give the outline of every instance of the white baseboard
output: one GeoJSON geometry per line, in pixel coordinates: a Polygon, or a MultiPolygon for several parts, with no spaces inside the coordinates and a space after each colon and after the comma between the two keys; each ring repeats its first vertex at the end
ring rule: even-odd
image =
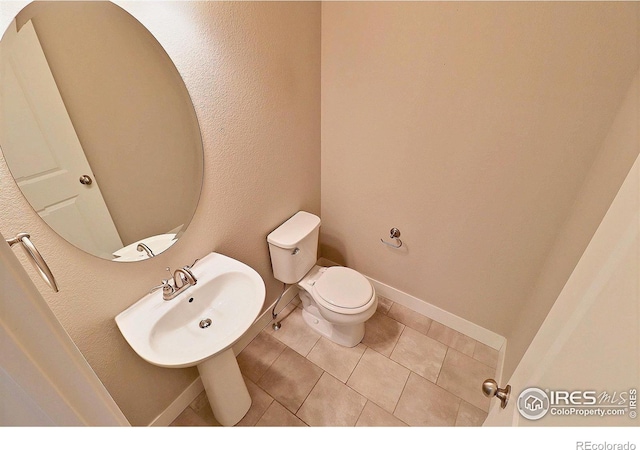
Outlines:
{"type": "Polygon", "coordinates": [[[169,426],[191,403],[205,389],[199,376],[159,415],[153,420],[149,426],[169,426]]]}
{"type": "Polygon", "coordinates": [[[507,340],[505,339],[504,343],[500,349],[499,348],[498,359],[496,369],[496,379],[499,385],[499,387],[506,383],[507,380],[503,380],[503,372],[506,354],[507,340]]]}
{"type": "Polygon", "coordinates": [[[418,298],[371,278],[367,277],[375,288],[376,293],[412,310],[428,317],[444,325],[468,336],[488,346],[497,350],[501,349],[506,341],[504,337],[497,334],[480,326],[418,298]]]}

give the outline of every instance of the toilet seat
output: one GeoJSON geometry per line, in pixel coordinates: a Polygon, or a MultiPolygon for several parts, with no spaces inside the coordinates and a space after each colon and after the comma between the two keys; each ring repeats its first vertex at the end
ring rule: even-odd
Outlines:
{"type": "Polygon", "coordinates": [[[367,309],[375,296],[373,288],[370,282],[360,273],[350,268],[339,266],[327,268],[319,278],[314,282],[312,291],[314,299],[322,306],[332,311],[343,314],[357,314],[367,309]]]}

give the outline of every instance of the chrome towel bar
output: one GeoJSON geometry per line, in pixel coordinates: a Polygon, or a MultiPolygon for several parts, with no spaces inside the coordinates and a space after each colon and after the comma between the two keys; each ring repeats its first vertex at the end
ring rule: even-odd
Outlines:
{"type": "Polygon", "coordinates": [[[35,268],[43,279],[55,292],[59,292],[58,286],[50,269],[40,253],[30,239],[30,234],[22,232],[17,234],[15,238],[11,239],[6,239],[7,244],[12,247],[15,244],[21,243],[35,268]]]}

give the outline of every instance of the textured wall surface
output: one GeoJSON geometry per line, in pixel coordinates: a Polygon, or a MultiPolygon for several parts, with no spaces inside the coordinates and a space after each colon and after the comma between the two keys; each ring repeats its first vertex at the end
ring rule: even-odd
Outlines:
{"type": "MultiPolygon", "coordinates": [[[[591,168],[638,67],[638,3],[510,2],[323,2],[322,33],[322,255],[509,338],[515,318],[528,301],[553,245],[591,168]],[[397,251],[380,244],[392,227],[400,228],[405,246],[397,251]]],[[[625,174],[634,159],[616,160],[625,174]]]]}
{"type": "MultiPolygon", "coordinates": [[[[25,202],[3,163],[0,168],[0,230],[6,237],[27,230],[51,265],[62,290],[51,294],[18,250],[18,255],[57,316],[133,425],[148,425],[197,376],[195,369],[174,370],[157,368],[142,361],[123,340],[112,319],[165,276],[164,268],[184,265],[214,249],[253,266],[265,279],[268,300],[275,300],[281,286],[272,276],[265,235],[301,208],[323,216],[322,247],[323,255],[514,340],[511,362],[523,352],[575,264],[638,151],[632,106],[619,108],[627,94],[638,67],[638,3],[544,3],[326,2],[322,7],[314,2],[117,2],[149,28],[173,59],[192,97],[203,134],[205,171],[201,200],[191,226],[177,245],[152,260],[131,264],[118,264],[96,259],[72,247],[48,229],[25,202]],[[398,252],[379,244],[392,226],[400,227],[405,246],[398,252]]],[[[0,28],[4,29],[25,3],[0,1],[0,28]]]]}
{"type": "MultiPolygon", "coordinates": [[[[150,260],[133,263],[116,263],[100,260],[75,249],[51,231],[35,214],[19,192],[3,161],[0,166],[0,230],[6,238],[20,231],[29,231],[58,280],[60,292],[55,294],[40,280],[20,251],[15,251],[58,318],[132,424],[147,425],[171,403],[197,376],[197,369],[163,369],[146,363],[132,351],[118,330],[113,317],[140,298],[166,275],[165,267],[178,268],[213,250],[231,256],[255,268],[266,282],[268,304],[277,297],[282,285],[272,277],[266,235],[298,210],[303,209],[320,214],[320,5],[312,2],[271,3],[249,2],[118,2],[153,33],[175,63],[192,97],[201,128],[205,154],[205,174],[200,202],[192,223],[180,241],[166,252],[150,260]]],[[[0,7],[0,25],[3,31],[26,2],[1,2],[0,7]]]]}

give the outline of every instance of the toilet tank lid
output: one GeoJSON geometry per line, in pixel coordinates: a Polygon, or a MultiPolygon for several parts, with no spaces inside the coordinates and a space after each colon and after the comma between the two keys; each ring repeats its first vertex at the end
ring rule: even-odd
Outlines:
{"type": "Polygon", "coordinates": [[[320,226],[320,218],[310,213],[304,211],[300,211],[294,215],[273,231],[267,237],[267,242],[278,247],[287,249],[296,247],[300,241],[301,241],[317,228],[320,226]]]}

